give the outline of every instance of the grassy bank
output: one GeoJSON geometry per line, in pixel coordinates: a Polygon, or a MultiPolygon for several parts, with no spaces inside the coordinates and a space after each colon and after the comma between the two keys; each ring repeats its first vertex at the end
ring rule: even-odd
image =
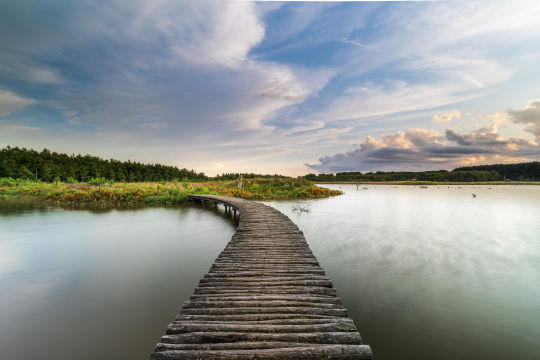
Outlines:
{"type": "Polygon", "coordinates": [[[256,200],[293,199],[301,199],[322,198],[341,194],[342,192],[319,187],[304,179],[282,178],[252,179],[243,181],[243,185],[240,189],[236,181],[192,182],[166,182],[154,183],[150,182],[136,183],[71,183],[57,182],[51,183],[27,180],[6,178],[0,178],[0,197],[17,198],[42,204],[65,206],[104,205],[108,206],[133,204],[140,205],[157,205],[176,204],[185,202],[190,194],[200,194],[204,193],[237,197],[256,200]]]}
{"type": "Polygon", "coordinates": [[[331,182],[317,181],[316,184],[349,184],[353,185],[358,184],[381,185],[435,185],[439,186],[450,185],[540,185],[539,181],[532,182],[530,181],[502,181],[480,182],[455,182],[447,181],[443,182],[429,181],[375,181],[371,182],[367,181],[333,181],[331,182]]]}

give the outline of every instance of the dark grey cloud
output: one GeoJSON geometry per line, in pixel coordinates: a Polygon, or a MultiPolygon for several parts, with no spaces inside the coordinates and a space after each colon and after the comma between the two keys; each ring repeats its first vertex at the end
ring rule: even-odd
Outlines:
{"type": "Polygon", "coordinates": [[[540,139],[540,100],[532,100],[528,102],[527,106],[522,109],[518,110],[511,110],[507,111],[508,116],[509,116],[511,121],[518,124],[525,124],[526,126],[524,130],[529,132],[533,134],[538,139],[540,139]]]}
{"type": "Polygon", "coordinates": [[[446,143],[437,131],[422,129],[412,129],[406,132],[399,132],[381,137],[381,142],[369,136],[356,150],[319,158],[319,163],[305,165],[319,172],[366,171],[383,170],[429,170],[454,167],[464,164],[516,161],[527,159],[538,159],[540,155],[540,146],[533,142],[520,138],[513,138],[503,139],[496,131],[496,127],[490,126],[464,134],[459,134],[452,130],[446,130],[446,143]]]}
{"type": "Polygon", "coordinates": [[[463,136],[459,135],[452,130],[451,129],[447,129],[446,132],[446,137],[448,140],[456,143],[463,146],[470,145],[472,144],[463,138],[463,136]]]}

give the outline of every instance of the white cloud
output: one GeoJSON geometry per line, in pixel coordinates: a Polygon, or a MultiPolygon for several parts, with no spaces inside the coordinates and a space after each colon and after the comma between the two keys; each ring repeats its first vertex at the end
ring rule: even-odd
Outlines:
{"type": "Polygon", "coordinates": [[[460,119],[461,117],[461,111],[457,110],[456,110],[446,113],[442,113],[440,112],[436,114],[434,114],[432,118],[432,122],[437,123],[445,123],[450,122],[455,119],[460,119]]]}
{"type": "Polygon", "coordinates": [[[0,90],[0,117],[4,116],[13,112],[21,110],[27,106],[34,104],[36,102],[35,100],[22,97],[12,92],[5,90],[0,90]]]}
{"type": "MultiPolygon", "coordinates": [[[[205,169],[204,161],[231,165],[231,158],[248,159],[257,166],[257,159],[267,159],[285,154],[333,153],[357,141],[359,131],[388,135],[364,142],[363,147],[395,148],[410,151],[436,140],[446,144],[449,140],[440,134],[409,131],[397,133],[396,122],[409,123],[401,128],[419,127],[418,119],[428,119],[442,107],[451,109],[460,107],[454,104],[495,92],[521,68],[508,47],[516,42],[537,39],[540,4],[535,1],[514,3],[470,1],[380,5],[374,4],[320,4],[261,6],[255,3],[238,1],[114,0],[99,7],[78,4],[70,7],[35,2],[30,12],[15,1],[6,6],[18,15],[17,22],[10,22],[8,12],[0,15],[0,33],[11,34],[0,39],[0,52],[9,53],[10,59],[0,71],[0,76],[11,71],[13,83],[31,82],[24,92],[10,87],[11,94],[26,94],[39,100],[40,108],[48,107],[66,121],[65,126],[88,134],[75,136],[66,151],[91,151],[110,141],[118,145],[107,147],[107,156],[148,158],[152,161],[171,161],[189,152],[194,165],[205,169]],[[291,9],[283,19],[269,12],[277,7],[291,9]],[[14,71],[16,64],[25,64],[26,69],[14,71]],[[205,144],[205,150],[192,150],[199,144],[205,144]],[[45,8],[50,15],[46,20],[41,16],[45,8]],[[354,122],[336,122],[348,119],[366,119],[354,122]],[[287,64],[267,59],[287,59],[287,64]],[[137,142],[153,147],[143,150],[137,142]]],[[[47,141],[50,148],[64,140],[48,131],[40,136],[20,133],[12,138],[27,142],[26,134],[36,144],[47,141]]],[[[3,106],[0,92],[0,114],[22,110],[35,100],[12,97],[3,106]]],[[[476,137],[488,141],[490,130],[485,128],[484,135],[455,133],[469,143],[476,137]]],[[[435,114],[433,120],[444,122],[459,118],[456,112],[435,114]]],[[[511,116],[505,113],[497,116],[501,123],[511,116]]],[[[535,133],[533,120],[526,124],[535,133]]],[[[512,147],[526,147],[515,142],[512,147]]]]}
{"type": "Polygon", "coordinates": [[[259,18],[254,3],[238,1],[222,1],[200,0],[195,2],[166,0],[162,1],[144,3],[135,20],[130,26],[133,36],[154,41],[165,38],[172,53],[194,66],[205,65],[218,65],[235,68],[241,66],[246,59],[249,51],[264,38],[264,26],[259,18]]]}
{"type": "MultiPolygon", "coordinates": [[[[506,125],[507,119],[507,113],[504,111],[500,111],[495,113],[487,115],[479,115],[477,118],[481,120],[488,120],[492,123],[497,126],[502,126],[506,125]]],[[[466,115],[470,117],[470,114],[466,115]]]]}
{"type": "MultiPolygon", "coordinates": [[[[25,62],[39,65],[25,67],[10,65],[6,69],[19,80],[53,84],[64,83],[47,94],[47,99],[42,104],[65,116],[70,124],[92,127],[94,131],[121,131],[128,127],[135,131],[161,130],[160,136],[175,139],[194,136],[203,132],[215,140],[248,130],[264,129],[263,122],[289,106],[302,103],[325,86],[334,73],[326,68],[307,68],[263,60],[250,55],[250,51],[263,40],[265,33],[263,14],[255,3],[236,1],[184,1],[168,0],[148,1],[136,0],[132,2],[113,1],[102,8],[84,9],[87,15],[80,19],[82,11],[77,7],[55,11],[55,27],[35,31],[35,38],[42,36],[51,49],[36,48],[37,57],[67,67],[65,79],[60,77],[58,72],[38,64],[33,55],[28,57],[26,48],[9,56],[11,65],[25,62]],[[68,14],[80,20],[81,26],[77,26],[68,14]],[[55,42],[48,41],[54,36],[55,42]]],[[[40,28],[40,19],[31,19],[31,13],[16,8],[13,12],[22,14],[20,23],[31,22],[36,28],[40,28]]],[[[24,37],[23,25],[19,25],[22,42],[33,40],[24,37]]],[[[17,44],[15,37],[10,43],[17,44]]]]}
{"type": "Polygon", "coordinates": [[[325,125],[323,121],[313,121],[311,122],[303,122],[297,125],[285,130],[283,133],[286,135],[301,133],[304,133],[310,131],[318,130],[324,128],[325,125]]]}
{"type": "Polygon", "coordinates": [[[470,99],[478,95],[460,93],[461,84],[450,83],[428,84],[419,85],[402,81],[393,81],[385,84],[379,84],[367,83],[361,86],[356,86],[348,88],[343,96],[333,101],[330,106],[321,112],[313,115],[314,118],[330,121],[353,119],[358,119],[376,116],[384,116],[402,112],[426,110],[470,99]]]}
{"type": "Polygon", "coordinates": [[[24,80],[32,83],[57,84],[61,83],[62,81],[61,77],[54,72],[48,69],[22,64],[18,62],[18,59],[12,59],[8,58],[4,59],[4,64],[0,64],[0,76],[7,78],[24,80]]]}
{"type": "MultiPolygon", "coordinates": [[[[419,128],[382,135],[379,140],[372,136],[367,136],[358,148],[351,151],[320,157],[318,163],[305,165],[310,168],[322,172],[366,171],[379,170],[428,170],[447,169],[463,165],[528,161],[537,160],[540,156],[540,146],[538,142],[519,137],[511,137],[505,138],[498,133],[498,126],[501,122],[500,112],[487,116],[482,117],[492,119],[493,123],[466,133],[459,133],[451,129],[447,129],[444,135],[434,130],[419,128]]],[[[512,120],[527,125],[526,130],[533,131],[538,119],[538,109],[539,101],[530,101],[524,109],[516,111],[507,111],[512,120]]]]}
{"type": "Polygon", "coordinates": [[[315,95],[326,85],[333,74],[332,70],[324,69],[314,69],[310,71],[297,67],[284,66],[276,63],[249,61],[245,67],[245,71],[249,72],[251,84],[244,89],[245,94],[241,97],[242,101],[237,106],[238,111],[230,113],[226,118],[240,120],[241,128],[257,128],[261,127],[262,122],[277,111],[288,106],[304,102],[307,98],[315,95]]]}
{"type": "Polygon", "coordinates": [[[496,128],[491,127],[478,130],[465,134],[458,134],[451,130],[447,130],[446,137],[434,130],[422,129],[410,129],[405,132],[399,131],[393,134],[383,135],[379,141],[369,135],[357,149],[347,152],[329,155],[319,158],[319,162],[314,164],[306,164],[309,168],[322,172],[371,171],[382,170],[396,171],[403,170],[429,170],[448,169],[463,165],[483,164],[497,162],[515,162],[536,159],[540,154],[540,148],[538,144],[521,138],[511,138],[505,139],[496,133],[496,128]]]}
{"type": "Polygon", "coordinates": [[[341,75],[346,78],[367,76],[370,80],[378,78],[377,82],[352,85],[315,117],[331,120],[352,119],[373,116],[385,116],[405,111],[415,111],[450,105],[489,94],[493,87],[509,80],[518,69],[515,62],[500,59],[495,50],[507,49],[511,58],[510,47],[519,42],[525,42],[537,37],[540,21],[540,3],[536,1],[519,1],[515,2],[501,1],[453,1],[388,7],[382,11],[371,26],[376,29],[385,29],[370,34],[360,31],[347,36],[345,43],[352,44],[340,58],[350,60],[339,69],[341,75]],[[376,71],[375,77],[368,75],[376,71]]]}

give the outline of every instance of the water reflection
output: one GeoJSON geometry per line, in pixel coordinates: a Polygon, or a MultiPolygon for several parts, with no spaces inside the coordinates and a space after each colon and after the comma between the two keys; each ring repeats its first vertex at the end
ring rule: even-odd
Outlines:
{"type": "MultiPolygon", "coordinates": [[[[291,217],[304,232],[311,247],[337,288],[366,342],[373,346],[377,359],[537,359],[540,352],[540,199],[540,187],[445,187],[369,186],[340,185],[345,196],[307,202],[311,212],[292,211],[293,202],[275,202],[269,203],[291,217]]],[[[223,208],[193,206],[187,207],[96,211],[36,209],[30,205],[0,203],[0,359],[72,359],[76,353],[76,359],[146,359],[167,325],[234,232],[234,223],[223,215],[223,208]]]]}
{"type": "Polygon", "coordinates": [[[167,325],[177,312],[182,302],[188,298],[198,281],[233,234],[235,225],[231,218],[223,216],[223,209],[195,206],[144,209],[83,211],[79,210],[37,209],[28,204],[17,204],[3,201],[0,205],[0,286],[2,293],[0,300],[0,359],[72,359],[76,353],[76,359],[146,359],[167,325]]]}
{"type": "Polygon", "coordinates": [[[537,359],[540,353],[540,224],[540,186],[471,186],[429,187],[369,185],[356,189],[355,185],[337,185],[330,188],[341,188],[346,194],[336,198],[310,201],[310,213],[294,212],[290,202],[274,202],[268,203],[290,216],[304,232],[313,250],[337,288],[366,342],[374,348],[377,359],[537,359]]]}

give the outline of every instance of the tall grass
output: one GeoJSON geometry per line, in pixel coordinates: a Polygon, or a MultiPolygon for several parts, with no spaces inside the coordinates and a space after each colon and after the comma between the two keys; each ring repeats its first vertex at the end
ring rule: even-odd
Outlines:
{"type": "Polygon", "coordinates": [[[280,178],[248,179],[244,181],[242,188],[238,188],[237,181],[191,182],[165,182],[155,183],[151,182],[135,183],[109,183],[99,179],[85,183],[46,182],[6,178],[0,178],[0,196],[7,197],[19,197],[33,200],[37,202],[64,206],[91,205],[120,205],[125,204],[158,205],[175,204],[185,202],[190,194],[210,194],[223,195],[258,200],[283,199],[299,199],[320,198],[338,195],[342,192],[318,187],[306,179],[280,178]]]}

